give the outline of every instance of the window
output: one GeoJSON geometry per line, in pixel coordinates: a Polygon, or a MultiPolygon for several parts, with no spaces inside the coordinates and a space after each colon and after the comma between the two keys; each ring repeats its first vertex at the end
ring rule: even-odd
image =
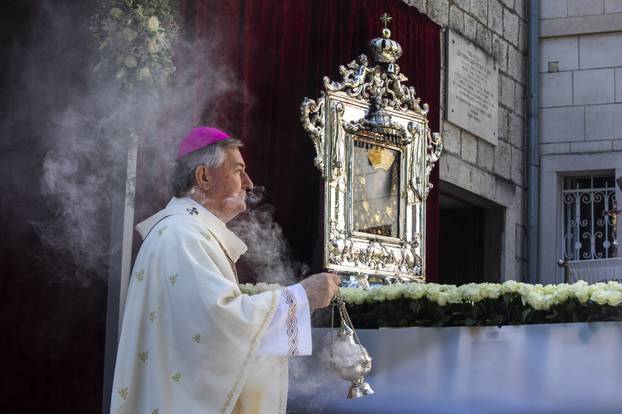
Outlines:
{"type": "Polygon", "coordinates": [[[572,177],[566,177],[563,181],[562,201],[563,213],[563,257],[567,260],[586,260],[610,258],[616,256],[617,243],[615,243],[615,223],[614,216],[608,212],[615,210],[615,182],[613,174],[601,174],[592,176],[572,177]]]}

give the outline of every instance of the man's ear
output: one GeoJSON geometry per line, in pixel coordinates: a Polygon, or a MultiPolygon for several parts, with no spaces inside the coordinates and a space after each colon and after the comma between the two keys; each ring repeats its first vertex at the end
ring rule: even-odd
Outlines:
{"type": "Polygon", "coordinates": [[[205,191],[209,190],[209,172],[208,168],[204,165],[199,165],[195,170],[194,175],[195,181],[195,185],[201,189],[201,190],[205,191]]]}

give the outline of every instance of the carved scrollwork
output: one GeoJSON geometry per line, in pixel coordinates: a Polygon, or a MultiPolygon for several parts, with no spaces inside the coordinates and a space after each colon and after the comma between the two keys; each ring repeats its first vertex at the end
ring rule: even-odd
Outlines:
{"type": "Polygon", "coordinates": [[[331,142],[331,153],[332,157],[331,164],[332,171],[331,176],[332,183],[335,184],[337,189],[341,191],[345,186],[345,179],[344,175],[346,166],[345,155],[345,131],[341,128],[342,122],[342,117],[345,109],[343,103],[339,102],[333,102],[331,106],[331,110],[330,114],[333,119],[332,124],[333,124],[331,142]]]}
{"type": "Polygon", "coordinates": [[[429,177],[434,165],[439,159],[443,149],[442,140],[442,136],[438,133],[432,133],[428,127],[427,129],[427,155],[425,164],[426,166],[426,178],[425,197],[426,199],[431,187],[432,189],[434,184],[430,183],[429,177]]]}
{"type": "Polygon", "coordinates": [[[349,263],[363,269],[375,271],[384,271],[399,275],[421,275],[422,271],[422,260],[420,256],[416,254],[418,243],[405,241],[399,245],[387,244],[378,240],[372,240],[366,243],[356,243],[352,238],[345,236],[345,232],[335,231],[331,239],[328,260],[330,264],[341,265],[349,263]]]}
{"type": "Polygon", "coordinates": [[[327,90],[333,92],[343,91],[349,96],[366,102],[376,98],[383,109],[390,108],[401,111],[411,110],[422,115],[426,115],[430,109],[427,104],[420,105],[420,98],[416,97],[415,87],[402,85],[409,79],[401,73],[398,64],[393,64],[393,71],[389,72],[381,66],[376,65],[369,67],[367,55],[360,55],[357,59],[344,66],[338,67],[342,80],[339,82],[330,80],[328,77],[324,77],[324,84],[327,90]]]}
{"type": "Polygon", "coordinates": [[[324,90],[318,100],[305,99],[301,107],[301,117],[304,128],[312,138],[316,151],[315,165],[321,170],[324,181],[324,267],[348,275],[359,286],[369,277],[377,281],[425,281],[425,202],[431,188],[429,176],[442,151],[441,136],[430,132],[427,117],[429,107],[416,97],[415,88],[405,84],[407,80],[395,63],[401,52],[399,44],[390,38],[390,33],[386,27],[381,38],[373,39],[370,45],[374,63],[370,63],[366,55],[361,55],[351,62],[339,67],[339,81],[324,77],[324,90]]]}
{"type": "Polygon", "coordinates": [[[322,95],[317,101],[307,98],[304,99],[301,106],[301,122],[304,128],[309,134],[313,142],[316,152],[316,156],[314,160],[315,165],[320,171],[323,177],[327,176],[324,165],[324,102],[325,104],[324,92],[322,95]]]}

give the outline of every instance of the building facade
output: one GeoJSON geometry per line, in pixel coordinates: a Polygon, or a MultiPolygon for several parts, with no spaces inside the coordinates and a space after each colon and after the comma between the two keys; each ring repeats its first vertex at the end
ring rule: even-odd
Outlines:
{"type": "MultiPolygon", "coordinates": [[[[527,15],[526,2],[522,0],[421,0],[409,2],[444,28],[445,39],[451,29],[474,44],[492,58],[498,70],[498,120],[496,145],[448,121],[443,116],[442,131],[444,142],[444,153],[440,160],[440,227],[440,279],[445,282],[526,280],[525,166],[527,118],[527,15]]],[[[446,76],[446,41],[443,42],[442,78],[446,76]]],[[[446,100],[442,99],[442,113],[446,110],[446,100]]],[[[444,98],[446,93],[444,86],[441,93],[444,98]]]]}
{"type": "MultiPolygon", "coordinates": [[[[558,283],[565,280],[564,270],[556,265],[558,260],[568,260],[578,268],[600,263],[607,266],[607,259],[622,256],[622,252],[614,244],[615,234],[613,216],[605,213],[614,209],[614,199],[622,200],[622,193],[615,180],[622,175],[622,0],[543,0],[540,6],[540,62],[539,66],[540,86],[540,145],[540,280],[544,283],[558,283]]],[[[622,234],[619,219],[616,234],[622,234]]]]}

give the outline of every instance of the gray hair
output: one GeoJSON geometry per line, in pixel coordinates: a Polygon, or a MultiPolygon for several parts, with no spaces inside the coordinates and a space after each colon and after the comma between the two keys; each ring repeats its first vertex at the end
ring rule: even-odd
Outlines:
{"type": "Polygon", "coordinates": [[[172,182],[173,192],[175,197],[183,197],[188,195],[195,183],[195,178],[194,176],[196,168],[203,165],[209,168],[217,168],[221,166],[224,161],[225,151],[228,147],[242,147],[243,143],[239,140],[234,138],[228,138],[213,144],[209,145],[202,149],[190,153],[175,162],[173,179],[172,182]]]}

